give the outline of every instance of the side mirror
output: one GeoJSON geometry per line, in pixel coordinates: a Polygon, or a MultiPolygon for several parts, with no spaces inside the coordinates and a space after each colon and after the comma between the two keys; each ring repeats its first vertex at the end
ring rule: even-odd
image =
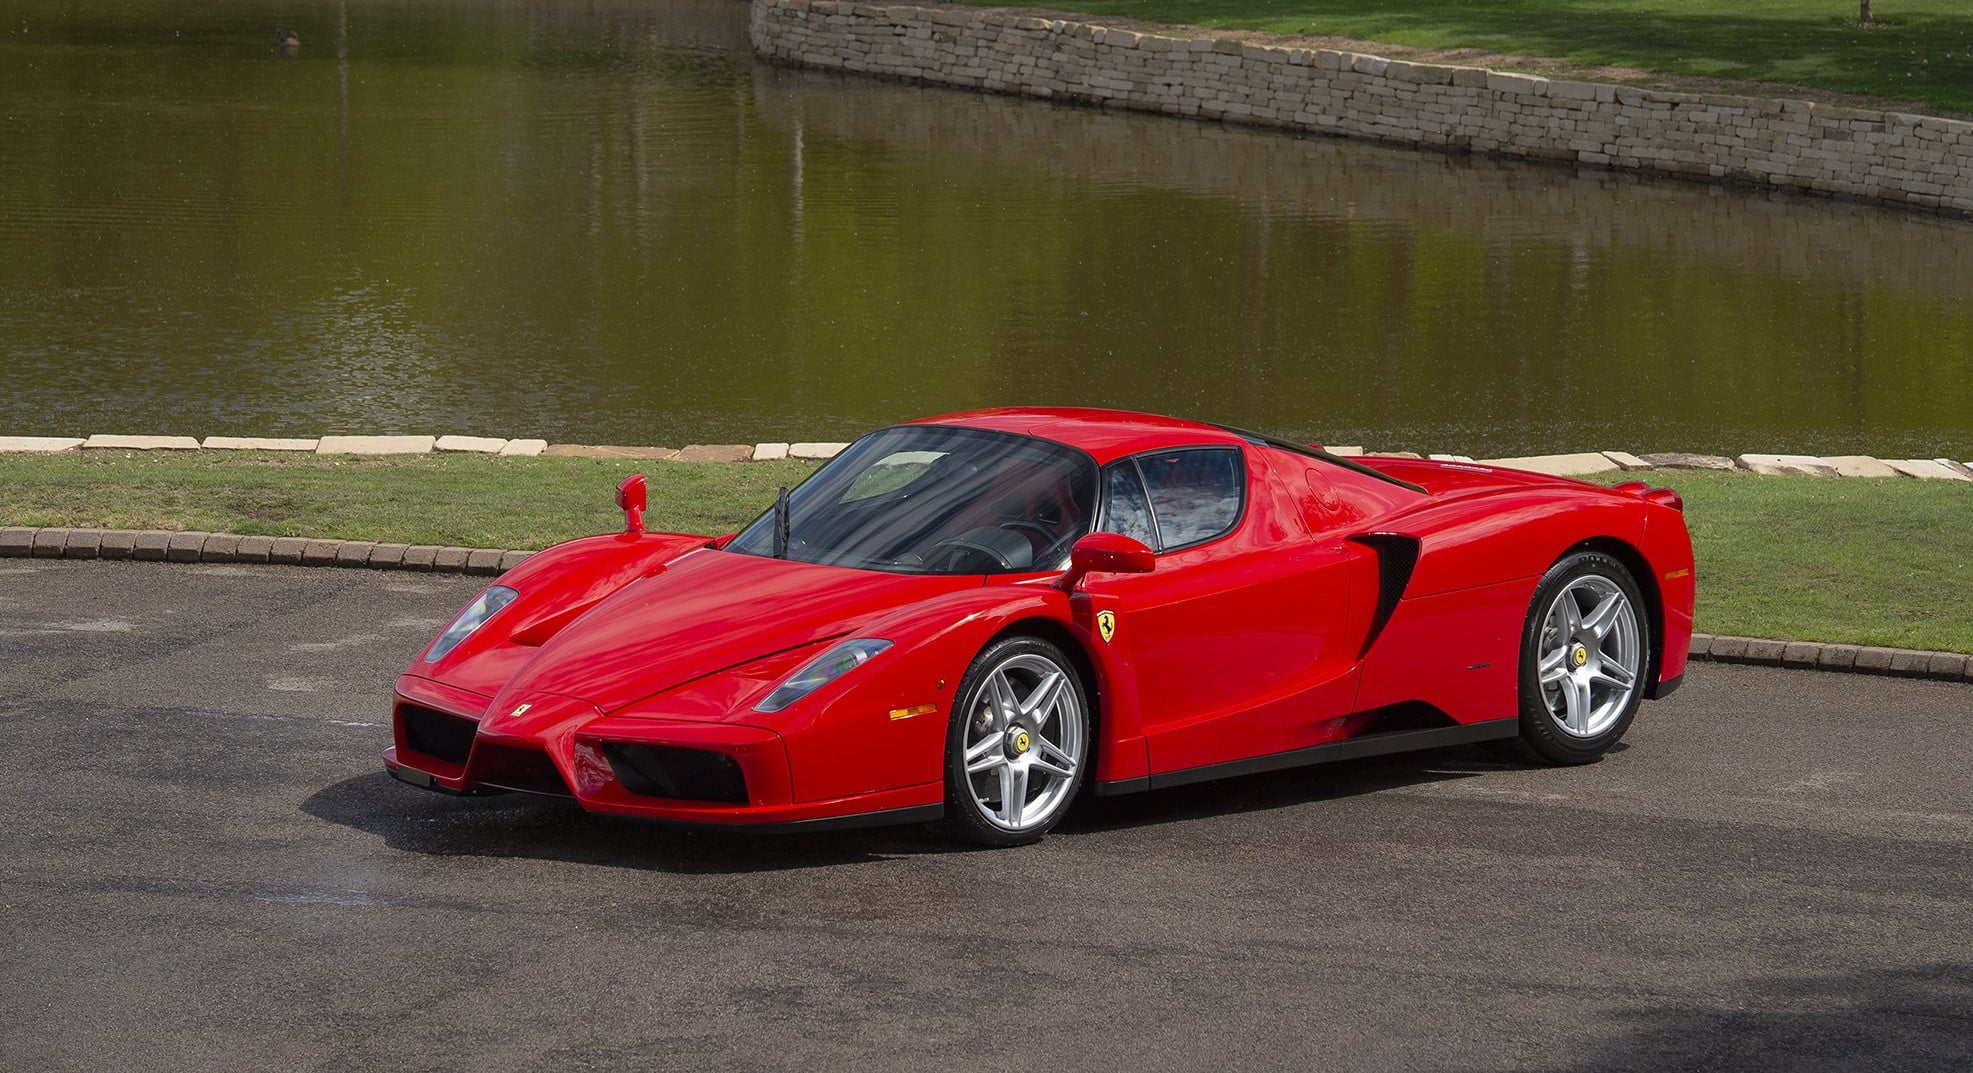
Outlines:
{"type": "Polygon", "coordinates": [[[643,514],[647,506],[647,488],[645,475],[640,473],[626,478],[617,484],[616,503],[625,514],[625,531],[631,533],[645,532],[643,514]]]}
{"type": "Polygon", "coordinates": [[[1071,551],[1071,565],[1058,584],[1063,591],[1073,591],[1087,574],[1096,572],[1113,573],[1148,573],[1155,568],[1155,553],[1140,541],[1120,534],[1105,532],[1094,532],[1077,540],[1071,551]]]}

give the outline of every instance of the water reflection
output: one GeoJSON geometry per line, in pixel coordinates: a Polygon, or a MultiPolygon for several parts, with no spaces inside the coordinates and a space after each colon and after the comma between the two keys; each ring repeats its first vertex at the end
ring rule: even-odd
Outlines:
{"type": "Polygon", "coordinates": [[[1435,155],[759,67],[745,53],[745,4],[732,0],[650,3],[307,3],[83,7],[30,0],[0,56],[0,430],[50,434],[124,430],[285,435],[375,429],[666,443],[842,436],[907,415],[977,405],[1053,401],[1175,411],[1322,439],[1484,454],[1596,447],[1973,453],[1973,225],[1828,202],[1435,155]],[[275,27],[294,27],[303,44],[285,57],[275,27]]]}

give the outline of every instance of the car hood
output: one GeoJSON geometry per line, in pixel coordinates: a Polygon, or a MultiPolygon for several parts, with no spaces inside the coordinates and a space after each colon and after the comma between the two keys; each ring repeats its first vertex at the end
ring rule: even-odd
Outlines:
{"type": "Polygon", "coordinates": [[[902,575],[804,563],[705,549],[677,558],[660,573],[625,586],[550,639],[508,682],[502,696],[550,694],[582,700],[607,713],[688,682],[782,652],[844,635],[883,612],[950,591],[981,586],[980,575],[902,575]]]}

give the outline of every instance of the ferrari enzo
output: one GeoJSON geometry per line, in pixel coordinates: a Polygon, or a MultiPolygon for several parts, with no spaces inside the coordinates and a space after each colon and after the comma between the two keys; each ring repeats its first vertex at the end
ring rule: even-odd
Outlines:
{"type": "Polygon", "coordinates": [[[645,531],[643,476],[618,486],[626,531],[570,541],[529,557],[478,596],[421,652],[396,684],[389,772],[420,787],[458,793],[521,791],[567,796],[587,810],[684,823],[779,830],[940,820],[957,837],[1000,847],[1041,839],[1083,793],[1121,794],[1323,761],[1478,742],[1539,762],[1574,765],[1599,758],[1625,733],[1643,700],[1669,694],[1684,673],[1694,605],[1694,558],[1677,494],[1636,481],[1611,488],[1481,464],[1335,455],[1314,447],[1193,421],[1091,409],[998,409],[907,422],[865,435],[737,533],[711,537],[645,531]]]}

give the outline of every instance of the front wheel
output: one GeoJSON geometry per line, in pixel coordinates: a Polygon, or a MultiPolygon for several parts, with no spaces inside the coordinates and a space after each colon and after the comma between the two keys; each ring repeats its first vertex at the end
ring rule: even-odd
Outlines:
{"type": "Polygon", "coordinates": [[[1583,764],[1597,759],[1619,741],[1637,713],[1650,667],[1652,635],[1641,592],[1627,567],[1604,553],[1585,551],[1564,558],[1549,569],[1538,586],[1525,623],[1520,666],[1520,748],[1525,756],[1557,764],[1583,764]]]}
{"type": "Polygon", "coordinates": [[[946,764],[946,825],[956,836],[985,845],[1003,847],[1036,842],[1060,821],[1082,783],[1089,754],[1090,722],[1082,682],[1068,659],[1056,646],[1036,637],[1003,638],[980,652],[961,681],[949,728],[946,764]]]}

